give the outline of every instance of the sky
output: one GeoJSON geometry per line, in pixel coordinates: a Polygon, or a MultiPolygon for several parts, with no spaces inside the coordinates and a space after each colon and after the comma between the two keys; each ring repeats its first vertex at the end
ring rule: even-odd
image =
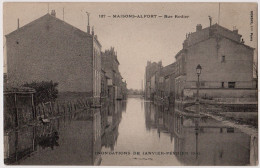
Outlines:
{"type": "MultiPolygon", "coordinates": [[[[52,10],[56,10],[56,17],[63,20],[63,7],[64,9],[64,21],[84,31],[87,31],[87,16],[86,12],[90,12],[90,26],[94,26],[95,34],[97,34],[99,40],[102,45],[102,51],[114,47],[117,53],[120,64],[119,69],[124,79],[127,83],[127,88],[142,89],[142,81],[144,80],[145,68],[147,61],[157,62],[162,61],[163,67],[176,61],[175,56],[182,48],[182,44],[187,33],[196,31],[196,25],[201,24],[203,28],[210,26],[208,16],[213,17],[213,24],[219,22],[220,25],[232,30],[235,25],[244,40],[245,44],[257,49],[257,3],[221,3],[219,9],[219,3],[166,3],[153,2],[139,3],[120,3],[116,2],[110,3],[101,2],[85,3],[48,3],[44,2],[40,3],[15,3],[4,3],[3,22],[3,36],[17,29],[17,20],[19,17],[20,27],[21,27],[46,14],[52,10]],[[156,18],[119,18],[107,17],[115,15],[158,15],[156,18]],[[253,11],[253,31],[250,23],[250,12],[253,11]],[[162,16],[166,15],[173,16],[173,18],[158,18],[159,15],[162,16]],[[184,15],[189,18],[175,18],[174,15],[184,15]],[[253,41],[250,41],[250,33],[253,33],[253,41]],[[105,18],[101,18],[100,15],[106,15],[105,18]]],[[[6,56],[5,47],[5,39],[3,39],[4,55],[4,59],[6,56]]],[[[3,70],[6,71],[6,65],[3,70]]]]}

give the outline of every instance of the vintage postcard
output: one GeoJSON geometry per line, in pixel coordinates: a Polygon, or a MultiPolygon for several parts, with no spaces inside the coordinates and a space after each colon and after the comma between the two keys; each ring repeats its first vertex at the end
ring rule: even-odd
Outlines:
{"type": "Polygon", "coordinates": [[[4,79],[3,98],[4,156],[3,161],[5,165],[60,165],[147,166],[258,166],[258,47],[258,3],[218,2],[185,2],[71,2],[4,2],[3,7],[3,35],[4,79]]]}

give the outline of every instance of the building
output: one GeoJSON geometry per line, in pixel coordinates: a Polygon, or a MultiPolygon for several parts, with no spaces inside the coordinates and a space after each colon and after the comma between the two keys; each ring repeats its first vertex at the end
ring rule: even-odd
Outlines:
{"type": "Polygon", "coordinates": [[[57,18],[54,9],[51,14],[47,14],[20,28],[18,23],[18,29],[6,35],[7,55],[7,70],[8,82],[15,85],[21,85],[35,81],[53,81],[59,83],[58,88],[59,92],[77,92],[81,93],[87,97],[93,97],[94,102],[98,101],[100,97],[101,89],[101,45],[94,33],[94,28],[90,33],[90,25],[87,26],[87,32],[81,30],[57,18]]]}
{"type": "Polygon", "coordinates": [[[110,100],[119,100],[123,99],[123,94],[122,92],[123,88],[122,83],[123,83],[122,79],[123,79],[119,71],[119,66],[120,64],[117,58],[117,54],[113,47],[112,46],[109,50],[105,50],[105,52],[102,52],[102,57],[101,55],[102,61],[102,68],[105,72],[108,79],[107,81],[108,89],[108,96],[110,100]]]}
{"type": "Polygon", "coordinates": [[[199,63],[202,68],[202,72],[200,76],[200,96],[206,98],[218,98],[222,97],[226,98],[233,97],[231,98],[246,97],[255,97],[256,95],[255,85],[253,79],[253,55],[254,49],[244,44],[244,41],[236,29],[232,31],[225,28],[217,24],[211,25],[203,29],[199,23],[196,28],[196,32],[190,33],[186,35],[186,38],[183,43],[183,49],[176,54],[176,71],[175,86],[176,98],[185,97],[193,97],[196,95],[197,83],[198,77],[196,73],[196,68],[199,63]]]}
{"type": "Polygon", "coordinates": [[[107,81],[109,79],[106,75],[106,73],[102,68],[101,79],[101,98],[107,98],[108,94],[108,90],[107,81]]]}
{"type": "Polygon", "coordinates": [[[147,63],[146,69],[145,82],[145,95],[147,99],[155,100],[157,102],[173,103],[175,98],[174,94],[175,90],[175,81],[176,63],[173,63],[163,67],[161,61],[157,63],[155,62],[151,63],[149,60],[147,63]]]}
{"type": "Polygon", "coordinates": [[[123,83],[123,80],[121,84],[122,92],[122,99],[125,100],[127,99],[127,84],[125,80],[123,83]]]}
{"type": "Polygon", "coordinates": [[[173,104],[174,103],[175,95],[174,96],[175,88],[175,84],[174,86],[175,80],[175,73],[176,63],[172,63],[162,68],[160,71],[159,87],[158,88],[159,92],[159,96],[165,101],[163,102],[169,104],[173,104]]]}
{"type": "Polygon", "coordinates": [[[148,61],[146,66],[145,73],[145,98],[150,100],[154,100],[154,96],[156,95],[158,78],[159,78],[159,72],[162,67],[162,63],[161,61],[157,63],[156,62],[150,63],[152,62],[148,61]]]}

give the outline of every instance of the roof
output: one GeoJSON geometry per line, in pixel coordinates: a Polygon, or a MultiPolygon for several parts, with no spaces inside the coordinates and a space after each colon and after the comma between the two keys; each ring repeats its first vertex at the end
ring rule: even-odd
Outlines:
{"type": "MultiPolygon", "coordinates": [[[[210,27],[206,27],[200,31],[206,30],[210,28],[219,28],[229,32],[230,33],[235,34],[239,36],[243,36],[242,35],[234,32],[233,31],[226,28],[216,23],[214,24],[210,27]]],[[[196,33],[197,32],[194,32],[190,34],[196,33]]]]}
{"type": "MultiPolygon", "coordinates": [[[[220,28],[224,30],[230,32],[228,33],[236,34],[236,35],[241,37],[243,35],[237,34],[234,32],[218,24],[215,24],[210,27],[207,27],[199,31],[205,31],[209,29],[210,28],[220,28]]],[[[208,36],[208,38],[201,39],[201,40],[191,45],[186,47],[186,48],[181,49],[175,56],[176,59],[184,50],[185,52],[185,49],[198,44],[212,38],[216,38],[213,36],[208,36]]],[[[244,45],[246,44],[240,42],[221,34],[217,34],[224,38],[229,40],[237,44],[243,45],[243,46],[247,48],[252,49],[254,50],[255,49],[247,45],[244,45]]],[[[198,32],[194,32],[192,33],[191,34],[191,35],[195,34],[198,32]]]]}
{"type": "Polygon", "coordinates": [[[165,76],[164,77],[169,75],[175,72],[175,62],[173,63],[168,65],[162,68],[161,72],[161,76],[165,76]]]}
{"type": "Polygon", "coordinates": [[[14,87],[7,85],[5,85],[4,88],[4,94],[9,94],[14,93],[12,94],[16,93],[29,94],[35,93],[35,89],[27,87],[14,87]]]}
{"type": "Polygon", "coordinates": [[[6,35],[5,35],[8,39],[8,37],[20,32],[21,32],[34,25],[45,19],[47,20],[48,19],[53,19],[57,22],[61,24],[63,24],[70,27],[80,34],[81,35],[86,37],[90,37],[94,39],[98,44],[98,45],[102,46],[98,40],[98,39],[93,36],[94,35],[89,34],[86,32],[85,32],[78,28],[64,21],[59,19],[59,18],[53,16],[48,13],[39,18],[21,27],[6,35]]]}

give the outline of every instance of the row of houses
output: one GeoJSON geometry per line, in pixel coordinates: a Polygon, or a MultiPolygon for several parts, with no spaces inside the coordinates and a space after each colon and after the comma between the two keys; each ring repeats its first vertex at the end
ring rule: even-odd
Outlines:
{"type": "Polygon", "coordinates": [[[145,95],[146,99],[155,100],[153,101],[161,100],[172,103],[176,100],[191,99],[197,96],[198,78],[196,71],[196,68],[199,64],[202,68],[202,72],[199,76],[200,81],[199,84],[200,91],[199,96],[206,99],[212,99],[243,98],[254,100],[256,101],[257,97],[257,78],[254,78],[253,72],[254,56],[254,48],[245,45],[242,35],[238,34],[238,30],[234,29],[233,31],[223,27],[218,24],[211,25],[210,21],[210,26],[203,29],[201,24],[196,25],[196,32],[186,34],[186,39],[184,40],[182,49],[175,55],[175,62],[164,67],[161,62],[154,62],[148,61],[145,70],[145,95]]]}
{"type": "Polygon", "coordinates": [[[101,99],[107,97],[111,100],[125,99],[127,93],[126,91],[127,85],[120,73],[118,68],[119,62],[117,58],[117,54],[113,48],[102,52],[102,46],[95,33],[93,26],[91,32],[90,30],[89,19],[86,28],[86,32],[75,27],[56,17],[56,13],[53,9],[49,15],[49,13],[19,28],[19,18],[18,21],[18,29],[6,35],[7,72],[5,78],[9,86],[18,86],[35,81],[50,81],[57,82],[60,95],[63,93],[78,93],[83,97],[89,97],[93,98],[93,104],[99,104],[101,99]]]}

